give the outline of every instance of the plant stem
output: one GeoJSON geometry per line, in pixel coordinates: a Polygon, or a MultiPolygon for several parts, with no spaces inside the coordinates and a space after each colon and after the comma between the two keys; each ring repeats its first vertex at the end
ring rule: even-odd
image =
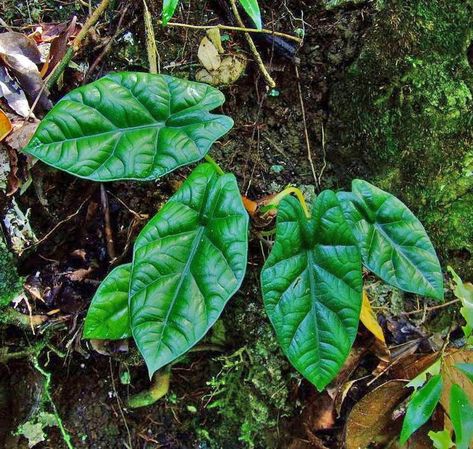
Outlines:
{"type": "MultiPolygon", "coordinates": [[[[244,27],[236,26],[230,26],[221,24],[213,25],[192,25],[183,23],[173,22],[168,22],[166,26],[187,28],[191,29],[202,30],[217,29],[221,30],[243,32],[248,33],[267,34],[276,36],[280,37],[297,42],[299,45],[304,41],[299,37],[280,32],[270,30],[266,29],[256,29],[244,27]]],[[[162,26],[162,21],[158,19],[158,24],[162,26]]]]}
{"type": "MultiPolygon", "coordinates": [[[[254,43],[252,38],[248,32],[244,32],[244,35],[247,41],[251,51],[260,70],[268,86],[272,89],[276,87],[276,83],[271,76],[267,70],[261,57],[254,43]]],[[[242,28],[244,28],[244,24],[239,13],[235,0],[230,0],[231,5],[233,13],[237,21],[238,25],[242,28]]]]}
{"type": "Polygon", "coordinates": [[[153,382],[149,390],[144,391],[137,394],[128,399],[127,406],[131,408],[136,408],[148,406],[153,404],[167,394],[169,390],[170,378],[171,374],[170,371],[170,367],[169,365],[154,374],[153,378],[153,382]]]}
{"type": "Polygon", "coordinates": [[[309,218],[311,217],[309,210],[304,197],[300,189],[291,186],[286,188],[281,192],[274,197],[268,205],[278,205],[283,198],[290,194],[295,194],[301,205],[306,217],[309,218]]]}
{"type": "Polygon", "coordinates": [[[102,0],[100,4],[90,16],[67,50],[63,58],[56,66],[50,76],[46,84],[47,88],[50,89],[55,85],[61,75],[67,67],[75,54],[79,49],[82,41],[87,35],[90,29],[94,26],[108,6],[111,0],[102,0]]]}
{"type": "Polygon", "coordinates": [[[219,175],[224,175],[225,173],[218,164],[212,157],[207,154],[204,158],[205,158],[206,161],[212,165],[219,175]]]}

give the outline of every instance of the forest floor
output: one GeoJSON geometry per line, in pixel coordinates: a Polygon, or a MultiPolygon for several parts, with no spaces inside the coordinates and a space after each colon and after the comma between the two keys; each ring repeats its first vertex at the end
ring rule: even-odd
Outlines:
{"type": "MultiPolygon", "coordinates": [[[[353,413],[375,414],[375,404],[387,404],[383,419],[368,422],[374,447],[395,447],[401,421],[391,415],[401,415],[407,392],[393,380],[413,378],[433,362],[446,343],[461,341],[461,317],[449,278],[447,300],[455,304],[438,310],[433,302],[420,303],[415,295],[404,295],[368,275],[366,283],[391,354],[362,326],[346,367],[328,391],[320,394],[290,366],[280,351],[263,309],[258,276],[268,251],[261,233],[275,224],[255,222],[251,225],[249,264],[245,281],[205,341],[210,350],[191,353],[173,366],[169,393],[153,405],[135,410],[125,407],[128,397],[149,387],[147,371],[131,342],[92,344],[81,339],[84,317],[93,294],[110,269],[110,250],[105,233],[112,230],[114,251],[122,263],[131,260],[130,243],[191,170],[185,167],[154,183],[116,182],[106,184],[90,183],[30,161],[11,145],[0,149],[10,153],[10,175],[0,200],[4,229],[11,220],[13,205],[23,212],[18,222],[20,248],[12,249],[12,232],[6,229],[6,241],[12,252],[26,293],[14,304],[18,312],[41,320],[36,327],[27,322],[0,324],[0,354],[17,354],[0,364],[0,446],[10,449],[27,447],[37,440],[36,449],[74,447],[78,449],[149,448],[301,449],[342,447],[350,434],[356,442],[365,421],[353,413]],[[46,421],[50,413],[58,413],[70,443],[55,421],[46,421]],[[378,388],[379,395],[361,404],[361,399],[378,388]],[[49,385],[32,360],[51,376],[49,385]],[[109,213],[111,228],[105,222],[109,213]]],[[[365,170],[362,160],[343,165],[329,156],[334,144],[327,133],[331,121],[333,87],[342,80],[359,55],[381,7],[377,2],[339,2],[340,6],[329,8],[335,1],[270,0],[261,2],[266,28],[304,37],[303,44],[294,51],[279,51],[269,39],[257,45],[277,88],[270,89],[248,49],[242,32],[223,31],[225,51],[245,54],[250,61],[243,75],[231,85],[220,87],[227,100],[221,110],[236,121],[232,131],[213,146],[212,155],[225,170],[235,174],[242,194],[255,201],[291,185],[298,185],[309,198],[321,190],[345,187],[365,170]]],[[[61,83],[50,92],[52,102],[86,81],[93,81],[111,71],[149,71],[142,2],[114,1],[77,52],[61,83]]],[[[25,1],[2,0],[0,29],[30,34],[43,24],[70,23],[74,16],[83,25],[89,14],[88,2],[43,0],[25,1]]],[[[192,80],[201,67],[197,54],[205,31],[170,26],[163,29],[156,21],[154,28],[160,72],[192,80]]],[[[198,26],[230,21],[216,0],[183,1],[173,21],[198,26]]],[[[443,429],[444,419],[439,412],[408,447],[433,448],[426,432],[443,429]]],[[[161,1],[149,6],[153,18],[158,19],[161,1]]],[[[471,354],[451,356],[471,363],[471,354]]]]}

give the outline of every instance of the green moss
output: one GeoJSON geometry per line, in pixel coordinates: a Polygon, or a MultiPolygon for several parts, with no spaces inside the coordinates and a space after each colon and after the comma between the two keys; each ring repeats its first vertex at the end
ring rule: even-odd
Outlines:
{"type": "Polygon", "coordinates": [[[208,397],[208,411],[215,412],[213,421],[200,435],[206,435],[211,448],[261,448],[268,449],[277,447],[284,431],[282,421],[286,416],[293,416],[296,406],[290,401],[289,392],[292,378],[295,374],[280,351],[271,328],[262,318],[263,312],[259,306],[250,303],[245,310],[234,310],[227,322],[233,323],[233,331],[247,337],[247,345],[228,356],[219,357],[216,361],[221,367],[219,373],[209,381],[211,391],[208,397]]]}
{"type": "Polygon", "coordinates": [[[0,234],[0,308],[6,305],[16,296],[21,292],[22,286],[21,280],[17,272],[12,255],[11,255],[6,246],[2,236],[0,234]]]}
{"type": "Polygon", "coordinates": [[[462,255],[463,273],[473,274],[473,262],[470,258],[473,252],[473,71],[466,56],[473,37],[473,0],[394,0],[376,16],[359,57],[333,89],[331,101],[334,116],[329,125],[329,140],[335,147],[332,152],[334,163],[351,167],[351,176],[364,177],[397,195],[415,211],[426,227],[438,250],[445,259],[462,255]]]}

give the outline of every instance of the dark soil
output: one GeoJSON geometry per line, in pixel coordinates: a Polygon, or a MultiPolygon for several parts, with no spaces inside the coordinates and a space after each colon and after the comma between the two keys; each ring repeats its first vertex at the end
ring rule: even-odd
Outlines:
{"type": "MultiPolygon", "coordinates": [[[[112,358],[101,355],[80,339],[82,322],[93,293],[110,268],[104,233],[104,224],[99,185],[88,183],[49,169],[38,163],[33,170],[34,184],[18,199],[22,210],[31,209],[31,223],[38,237],[46,235],[61,219],[66,221],[32,253],[27,253],[20,262],[20,273],[44,293],[45,302],[36,304],[35,314],[60,309],[59,315],[43,335],[32,337],[26,333],[2,333],[1,340],[9,345],[25,346],[33,339],[49,337],[51,342],[65,357],[45,351],[39,361],[52,373],[52,393],[59,412],[76,448],[125,448],[131,440],[132,448],[205,448],[211,445],[195,429],[211,429],[219,425],[220,415],[206,407],[210,386],[206,383],[221,370],[222,365],[213,351],[191,354],[174,367],[170,396],[153,406],[135,411],[123,410],[127,396],[148,387],[147,374],[139,359],[111,348],[112,358]],[[131,385],[122,385],[119,375],[127,368],[131,373],[131,385]],[[85,278],[70,276],[79,270],[90,270],[85,278]]],[[[304,103],[306,121],[304,125],[295,65],[266,45],[261,50],[276,81],[279,96],[270,96],[256,65],[251,64],[243,78],[224,90],[227,100],[222,110],[235,119],[235,129],[212,149],[212,154],[225,170],[235,172],[243,193],[252,198],[259,198],[289,185],[315,185],[304,136],[306,126],[311,144],[315,170],[323,189],[347,183],[346,173],[334,171],[329,161],[324,161],[324,153],[331,145],[323,141],[324,127],[330,114],[328,105],[332,86],[358,54],[374,11],[368,6],[349,6],[328,13],[319,1],[263,1],[267,27],[289,31],[305,27],[306,37],[303,47],[298,51],[301,96],[304,103]],[[303,10],[304,25],[300,20],[303,10]]],[[[191,169],[181,169],[172,176],[154,183],[121,182],[106,185],[117,253],[127,262],[130,257],[129,245],[146,221],[138,215],[152,216],[191,169]]],[[[239,348],[253,345],[259,338],[258,332],[246,333],[235,318],[243,310],[247,317],[253,314],[255,327],[267,325],[259,312],[261,304],[257,281],[263,258],[259,241],[253,237],[249,274],[244,285],[223,315],[227,336],[223,353],[230,354],[239,348]]],[[[90,81],[112,70],[147,70],[140,2],[133,2],[123,22],[134,41],[132,45],[119,36],[110,52],[90,75],[90,81]]],[[[163,72],[193,79],[201,32],[170,28],[156,30],[163,72]]],[[[59,11],[56,2],[34,2],[37,19],[32,22],[67,20],[75,13],[82,22],[87,14],[87,8],[65,4],[59,11]]],[[[219,17],[220,11],[210,1],[196,0],[179,11],[176,21],[203,25],[219,17]]],[[[105,37],[114,33],[121,5],[116,1],[115,10],[98,29],[95,39],[86,45],[75,61],[93,63],[100,51],[97,47],[105,37]]],[[[15,372],[28,373],[31,369],[23,364],[9,366],[9,382],[3,381],[12,401],[22,401],[29,410],[35,401],[35,392],[22,397],[15,372]]],[[[23,26],[29,15],[24,6],[16,8],[13,2],[5,2],[6,19],[13,25],[23,26]]],[[[296,431],[286,417],[278,421],[280,437],[271,447],[287,447],[296,431]]],[[[48,429],[49,439],[36,447],[57,449],[66,447],[57,428],[48,429]]],[[[78,81],[67,71],[63,89],[52,94],[56,99],[76,85],[78,81]]],[[[293,378],[290,396],[294,402],[305,394],[305,384],[298,388],[299,380],[293,378]]],[[[230,34],[231,47],[246,49],[242,35],[230,34]]],[[[228,449],[249,447],[235,437],[223,446],[228,449]]],[[[10,447],[26,447],[25,440],[14,439],[10,447]]]]}

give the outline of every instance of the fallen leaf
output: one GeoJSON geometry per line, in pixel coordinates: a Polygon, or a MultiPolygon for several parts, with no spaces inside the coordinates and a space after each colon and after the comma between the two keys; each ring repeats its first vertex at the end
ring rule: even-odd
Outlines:
{"type": "Polygon", "coordinates": [[[45,110],[51,109],[52,105],[49,99],[49,92],[44,84],[37,66],[41,61],[41,54],[34,40],[20,33],[12,32],[0,33],[0,58],[7,67],[16,78],[22,88],[33,102],[39,97],[38,104],[45,110]]]}
{"type": "Polygon", "coordinates": [[[243,204],[250,216],[253,216],[255,214],[258,207],[258,203],[252,200],[251,200],[245,196],[242,195],[242,198],[243,204]]]}
{"type": "Polygon", "coordinates": [[[213,70],[203,69],[196,73],[196,81],[204,82],[215,86],[226,85],[230,85],[236,82],[244,73],[247,65],[247,59],[241,54],[237,55],[227,56],[222,59],[218,69],[213,70]]]}
{"type": "Polygon", "coordinates": [[[0,142],[10,133],[12,129],[12,125],[9,118],[7,116],[0,108],[0,142]]]}
{"type": "Polygon", "coordinates": [[[346,422],[345,431],[345,443],[346,449],[356,449],[365,448],[374,443],[378,443],[381,447],[399,433],[401,426],[401,419],[395,419],[394,421],[392,416],[398,405],[401,402],[409,395],[410,391],[405,388],[405,382],[398,380],[391,380],[378,387],[367,394],[352,408],[346,422]]]}
{"type": "Polygon", "coordinates": [[[220,66],[222,62],[217,49],[211,41],[206,37],[204,37],[201,42],[198,51],[198,58],[202,65],[209,71],[217,70],[220,66]]]}
{"type": "Polygon", "coordinates": [[[11,109],[21,116],[24,117],[28,116],[30,112],[30,108],[25,94],[18,84],[16,82],[8,73],[4,67],[0,65],[0,96],[4,97],[11,109]]]}
{"type": "Polygon", "coordinates": [[[465,392],[469,398],[473,398],[473,384],[465,374],[454,366],[457,364],[468,363],[473,363],[473,351],[462,349],[453,349],[449,351],[448,350],[443,359],[441,370],[444,382],[444,387],[440,402],[447,414],[450,414],[450,391],[453,384],[459,385],[465,392]]]}
{"type": "Polygon", "coordinates": [[[222,44],[220,30],[217,28],[211,28],[206,31],[207,36],[210,40],[217,50],[219,54],[223,54],[224,50],[222,44]]]}
{"type": "Polygon", "coordinates": [[[39,125],[40,121],[36,119],[31,119],[27,120],[28,121],[22,120],[13,122],[13,129],[12,131],[5,140],[6,144],[13,149],[19,151],[23,149],[29,141],[39,125]]]}
{"type": "Polygon", "coordinates": [[[61,32],[52,39],[47,62],[47,69],[42,73],[43,77],[49,75],[63,58],[67,50],[69,41],[76,32],[77,22],[77,18],[75,15],[67,27],[63,24],[64,27],[61,32]]]}

